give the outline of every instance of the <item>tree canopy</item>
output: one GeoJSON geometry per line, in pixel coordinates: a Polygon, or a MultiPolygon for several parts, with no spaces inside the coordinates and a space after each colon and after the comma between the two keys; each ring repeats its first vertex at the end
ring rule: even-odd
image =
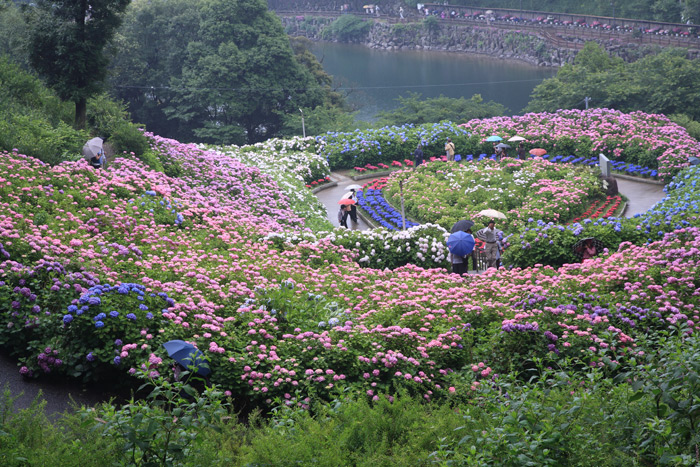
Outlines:
{"type": "Polygon", "coordinates": [[[590,41],[578,55],[574,64],[561,67],[556,76],[546,80],[535,88],[526,110],[536,112],[546,111],[551,112],[561,109],[584,108],[584,97],[590,97],[589,106],[616,109],[627,112],[639,110],[651,113],[674,114],[684,114],[695,120],[700,120],[700,62],[686,59],[686,52],[681,49],[667,49],[656,55],[649,56],[632,63],[625,63],[619,58],[610,56],[597,44],[590,41]]]}
{"type": "Polygon", "coordinates": [[[154,132],[184,140],[223,143],[257,142],[279,134],[284,124],[286,114],[299,114],[299,108],[315,108],[340,97],[329,95],[329,78],[321,73],[308,55],[304,55],[301,62],[297,60],[279,20],[262,0],[203,0],[193,1],[175,0],[171,2],[135,1],[128,13],[119,39],[122,48],[116,62],[112,81],[118,96],[128,101],[135,117],[147,123],[154,132]]]}
{"type": "Polygon", "coordinates": [[[507,110],[503,105],[492,101],[484,102],[480,94],[476,94],[469,99],[461,98],[451,98],[443,96],[422,100],[420,93],[409,93],[408,97],[400,96],[397,100],[400,105],[397,109],[385,112],[379,112],[377,124],[383,126],[432,123],[447,120],[455,122],[463,122],[477,118],[485,118],[504,115],[507,110]]]}
{"type": "Polygon", "coordinates": [[[121,16],[130,0],[65,0],[61,2],[53,2],[49,0],[38,0],[35,8],[29,10],[29,58],[31,66],[62,99],[74,102],[76,107],[75,124],[77,128],[85,128],[87,98],[100,92],[106,75],[109,59],[105,49],[121,22],[121,16]]]}

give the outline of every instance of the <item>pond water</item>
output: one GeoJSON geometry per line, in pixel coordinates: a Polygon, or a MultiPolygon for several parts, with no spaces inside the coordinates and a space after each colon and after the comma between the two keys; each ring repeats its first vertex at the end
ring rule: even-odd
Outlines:
{"type": "Polygon", "coordinates": [[[321,62],[326,72],[334,77],[334,84],[347,93],[350,104],[359,110],[357,119],[371,121],[379,111],[391,110],[398,107],[397,96],[408,96],[409,92],[420,93],[424,99],[442,95],[455,98],[463,97],[468,98],[479,93],[485,101],[495,101],[507,107],[510,115],[519,114],[529,101],[533,89],[545,79],[556,75],[557,68],[538,67],[515,61],[507,61],[485,56],[433,51],[388,51],[368,48],[364,46],[326,42],[317,42],[312,44],[311,50],[321,62]]]}

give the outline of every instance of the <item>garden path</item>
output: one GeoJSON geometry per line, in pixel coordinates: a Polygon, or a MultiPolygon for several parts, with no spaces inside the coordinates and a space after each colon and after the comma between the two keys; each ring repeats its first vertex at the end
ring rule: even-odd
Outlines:
{"type": "Polygon", "coordinates": [[[52,382],[29,380],[20,375],[18,366],[15,361],[4,354],[0,353],[0,394],[8,387],[11,397],[16,397],[13,406],[16,411],[29,407],[34,399],[41,393],[41,399],[46,402],[45,413],[52,417],[71,409],[73,400],[79,406],[92,406],[99,402],[108,400],[109,396],[93,389],[84,389],[75,384],[64,382],[52,382]]]}
{"type": "MultiPolygon", "coordinates": [[[[662,200],[665,196],[662,185],[647,182],[643,179],[636,180],[631,178],[624,178],[616,177],[619,192],[629,199],[624,215],[628,217],[643,213],[650,209],[653,205],[662,200]]],[[[337,182],[337,186],[330,187],[317,193],[317,197],[326,207],[329,219],[335,227],[339,225],[337,220],[338,202],[347,191],[346,186],[357,183],[361,185],[374,179],[364,179],[358,183],[354,181],[344,172],[333,172],[330,179],[337,182]]],[[[360,218],[356,229],[367,230],[372,228],[360,218]]]]}
{"type": "MultiPolygon", "coordinates": [[[[340,172],[332,172],[330,181],[337,182],[337,186],[330,187],[320,191],[316,194],[319,200],[323,203],[327,210],[328,218],[334,226],[340,226],[337,217],[339,207],[338,202],[347,191],[346,187],[353,184],[358,184],[362,185],[372,179],[362,180],[360,183],[355,181],[345,174],[340,172]]],[[[358,217],[358,222],[355,226],[350,221],[348,225],[354,230],[368,230],[372,228],[365,221],[358,217]]]]}
{"type": "Polygon", "coordinates": [[[625,217],[632,217],[636,214],[640,214],[649,210],[653,205],[662,200],[665,196],[663,185],[655,184],[631,179],[616,177],[619,192],[628,198],[628,202],[627,207],[624,213],[625,217]]]}

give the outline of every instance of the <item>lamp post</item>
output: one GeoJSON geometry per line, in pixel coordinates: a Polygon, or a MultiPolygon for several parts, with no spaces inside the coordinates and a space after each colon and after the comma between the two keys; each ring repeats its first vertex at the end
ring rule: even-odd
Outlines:
{"type": "Polygon", "coordinates": [[[305,139],[306,135],[305,130],[305,125],[303,112],[301,108],[299,108],[300,114],[301,112],[302,126],[303,136],[305,139]]]}
{"type": "Polygon", "coordinates": [[[612,8],[612,23],[613,30],[615,27],[615,2],[613,1],[611,1],[610,4],[612,8]]]}

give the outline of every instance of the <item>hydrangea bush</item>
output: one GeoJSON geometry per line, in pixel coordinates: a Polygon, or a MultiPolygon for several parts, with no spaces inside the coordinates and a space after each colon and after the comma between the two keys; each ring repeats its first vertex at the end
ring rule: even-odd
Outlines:
{"type": "MultiPolygon", "coordinates": [[[[177,167],[180,175],[174,178],[127,159],[117,159],[108,170],[94,170],[81,160],[50,167],[14,152],[0,156],[0,253],[3,257],[0,292],[4,295],[0,341],[5,348],[18,342],[27,374],[57,373],[88,378],[111,374],[129,375],[139,368],[169,376],[172,363],[161,344],[175,338],[194,343],[211,363],[211,381],[246,406],[282,403],[307,407],[311,398],[334,398],[347,391],[375,400],[403,390],[422,398],[469,397],[476,384],[493,383],[495,374],[536,367],[535,362],[575,370],[584,366],[607,367],[611,374],[648,350],[645,337],[670,330],[694,334],[700,305],[698,257],[700,233],[697,226],[696,168],[681,173],[669,187],[668,203],[635,220],[640,227],[619,226],[651,241],[623,242],[609,253],[582,263],[488,271],[478,276],[459,277],[445,271],[445,229],[427,224],[405,232],[338,232],[315,236],[292,210],[286,188],[258,169],[196,146],[153,137],[153,147],[168,167],[177,167]]],[[[618,221],[576,226],[614,235],[618,221]]],[[[540,236],[545,226],[528,219],[526,236],[540,236]]],[[[549,244],[547,238],[530,244],[549,244]]]]}
{"type": "Polygon", "coordinates": [[[700,145],[684,129],[664,116],[639,112],[625,113],[608,109],[591,109],[587,110],[561,110],[555,113],[533,113],[517,116],[473,120],[459,125],[447,122],[415,126],[389,127],[377,130],[357,130],[351,133],[329,133],[318,138],[325,143],[322,152],[328,159],[331,169],[348,168],[410,158],[418,143],[422,143],[426,158],[443,155],[446,137],[451,137],[459,155],[492,154],[493,144],[485,141],[490,135],[498,135],[505,140],[516,135],[526,138],[526,148],[543,148],[556,157],[590,158],[602,153],[614,162],[626,162],[625,168],[637,173],[643,171],[652,176],[657,169],[659,177],[667,181],[681,169],[688,166],[688,157],[700,155],[700,145]]]}

